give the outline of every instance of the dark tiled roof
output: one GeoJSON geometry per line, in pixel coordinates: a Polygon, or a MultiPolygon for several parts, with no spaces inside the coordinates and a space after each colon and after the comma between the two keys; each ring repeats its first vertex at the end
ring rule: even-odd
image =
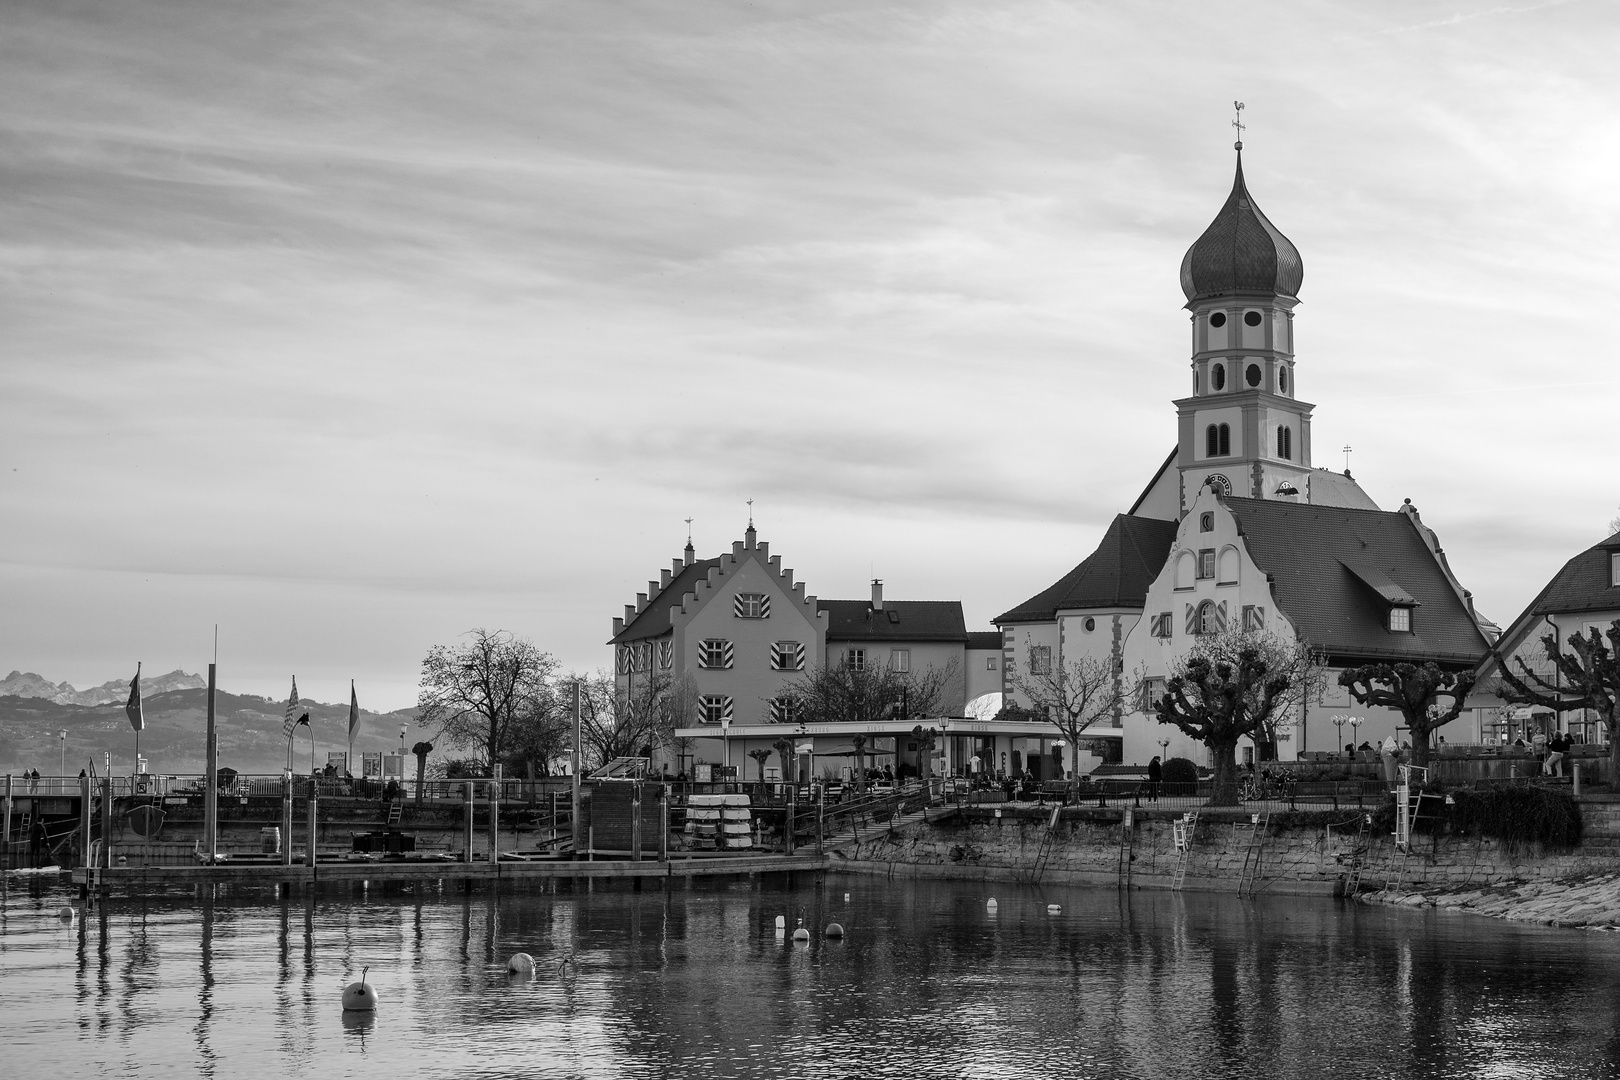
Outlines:
{"type": "Polygon", "coordinates": [[[1337,662],[1373,662],[1385,660],[1429,660],[1450,664],[1476,663],[1486,654],[1486,644],[1476,624],[1413,522],[1402,513],[1235,498],[1224,500],[1235,516],[1255,564],[1271,577],[1277,604],[1303,638],[1326,652],[1337,662]],[[1410,634],[1387,630],[1390,599],[1416,604],[1410,634]]]}
{"type": "Polygon", "coordinates": [[[982,631],[980,632],[968,632],[967,637],[967,648],[971,650],[1002,650],[1004,641],[1003,634],[999,631],[982,631]]]}
{"type": "Polygon", "coordinates": [[[1246,189],[1239,152],[1233,191],[1211,224],[1186,253],[1180,270],[1181,285],[1189,302],[1233,294],[1252,294],[1297,296],[1303,277],[1303,263],[1295,246],[1269,222],[1246,189]]]}
{"type": "Polygon", "coordinates": [[[825,600],[817,599],[817,608],[828,616],[826,637],[828,641],[944,641],[965,642],[968,636],[961,605],[959,601],[919,601],[885,600],[882,610],[874,611],[868,600],[825,600]]]}
{"type": "Polygon", "coordinates": [[[1543,615],[1620,608],[1620,588],[1610,587],[1610,554],[1620,551],[1620,534],[1616,534],[1570,559],[1532,603],[1526,614],[1536,619],[1543,615]]]}
{"type": "Polygon", "coordinates": [[[1122,514],[1115,517],[1094,553],[1052,586],[993,620],[998,624],[1051,620],[1059,610],[1117,607],[1142,608],[1148,588],[1162,570],[1175,539],[1178,523],[1122,514]]]}
{"type": "Polygon", "coordinates": [[[611,639],[609,645],[660,637],[671,631],[670,611],[679,605],[685,593],[695,591],[697,582],[703,580],[710,568],[719,565],[720,559],[697,560],[686,567],[630,622],[621,633],[611,639]]]}

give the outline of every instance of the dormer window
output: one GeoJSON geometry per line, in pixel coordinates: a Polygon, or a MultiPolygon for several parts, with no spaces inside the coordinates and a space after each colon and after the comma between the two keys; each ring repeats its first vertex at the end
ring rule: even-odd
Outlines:
{"type": "Polygon", "coordinates": [[[1412,629],[1411,620],[1412,608],[1404,606],[1392,606],[1389,612],[1388,627],[1391,632],[1410,633],[1412,629]]]}

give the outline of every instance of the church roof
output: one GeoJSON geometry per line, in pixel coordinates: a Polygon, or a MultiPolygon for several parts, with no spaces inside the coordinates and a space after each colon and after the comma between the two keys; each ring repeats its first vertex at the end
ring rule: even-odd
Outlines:
{"type": "Polygon", "coordinates": [[[881,609],[875,609],[869,600],[829,600],[817,599],[817,608],[828,615],[826,637],[828,641],[945,641],[966,643],[968,636],[960,601],[919,601],[885,600],[881,609]]]}
{"type": "Polygon", "coordinates": [[[1095,551],[1055,584],[993,620],[996,624],[1049,621],[1061,610],[1120,607],[1143,608],[1148,588],[1162,569],[1176,538],[1177,522],[1121,514],[1116,515],[1095,551]]]}
{"type": "Polygon", "coordinates": [[[1303,639],[1326,652],[1335,662],[1432,661],[1450,665],[1476,664],[1488,651],[1479,627],[1417,525],[1406,513],[1230,497],[1223,501],[1236,519],[1252,560],[1270,577],[1276,602],[1303,639]],[[1410,634],[1387,630],[1390,605],[1414,606],[1410,634]]]}
{"type": "Polygon", "coordinates": [[[1211,224],[1185,254],[1180,273],[1181,285],[1189,303],[1228,295],[1249,294],[1297,296],[1303,278],[1303,264],[1297,248],[1264,216],[1245,186],[1240,147],[1232,193],[1211,224]]]}
{"type": "Polygon", "coordinates": [[[686,566],[649,602],[621,632],[608,641],[613,645],[663,636],[672,632],[671,610],[680,606],[686,593],[695,591],[698,582],[704,579],[710,569],[720,565],[720,558],[693,561],[686,566]]]}

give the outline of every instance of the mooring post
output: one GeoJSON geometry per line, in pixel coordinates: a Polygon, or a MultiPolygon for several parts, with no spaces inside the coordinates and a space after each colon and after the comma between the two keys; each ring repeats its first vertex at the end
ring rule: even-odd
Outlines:
{"type": "Polygon", "coordinates": [[[470,865],[473,861],[474,829],[474,781],[470,780],[465,781],[464,796],[464,862],[470,865]]]}
{"type": "Polygon", "coordinates": [[[102,821],[102,850],[103,856],[102,863],[104,867],[110,868],[114,865],[111,851],[112,829],[112,779],[110,775],[103,778],[102,821]]]}
{"type": "Polygon", "coordinates": [[[291,855],[293,800],[293,781],[292,774],[290,770],[283,773],[283,801],[280,834],[280,844],[281,862],[283,866],[290,866],[292,861],[291,855]]]}
{"type": "MultiPolygon", "coordinates": [[[[1574,762],[1572,765],[1572,795],[1578,798],[1581,794],[1581,787],[1582,775],[1580,762],[1574,762]]],[[[8,778],[8,790],[9,788],[9,776],[8,778]]],[[[9,807],[9,796],[8,798],[8,809],[9,807]]]]}
{"type": "Polygon", "coordinates": [[[787,789],[787,798],[785,810],[784,839],[784,853],[791,856],[794,851],[796,820],[796,784],[788,784],[787,789]]]}
{"type": "Polygon", "coordinates": [[[631,826],[631,862],[640,862],[642,855],[641,849],[642,827],[642,785],[639,780],[632,783],[631,826]]]}
{"type": "Polygon", "coordinates": [[[8,870],[12,868],[11,849],[12,851],[11,830],[13,803],[13,777],[8,773],[5,778],[4,815],[3,831],[4,841],[4,853],[1,857],[3,868],[8,870]]]}
{"type": "Polygon", "coordinates": [[[499,812],[502,778],[502,766],[495,764],[492,770],[492,780],[489,786],[490,840],[490,860],[492,865],[496,862],[498,855],[499,825],[499,812]]]}
{"type": "Polygon", "coordinates": [[[80,776],[81,807],[80,826],[80,852],[82,865],[88,870],[91,866],[90,856],[91,838],[91,786],[88,776],[80,776]]]}
{"type": "Polygon", "coordinates": [[[307,848],[306,863],[313,873],[317,858],[318,816],[318,774],[313,774],[309,779],[307,810],[308,825],[307,832],[307,848]]]}
{"type": "Polygon", "coordinates": [[[667,862],[669,857],[668,844],[669,820],[669,806],[670,800],[669,785],[661,783],[659,793],[659,862],[667,862]]]}

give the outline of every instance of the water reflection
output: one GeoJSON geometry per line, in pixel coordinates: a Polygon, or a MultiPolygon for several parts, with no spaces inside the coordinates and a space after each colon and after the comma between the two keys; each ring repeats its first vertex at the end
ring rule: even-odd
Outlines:
{"type": "Polygon", "coordinates": [[[205,889],[147,902],[100,905],[71,927],[53,920],[64,893],[6,891],[0,916],[0,1000],[10,1041],[69,1070],[133,1072],[158,1064],[193,1073],[260,1077],[307,1071],[344,1054],[365,1054],[368,1066],[415,1076],[509,1075],[513,1052],[534,1075],[901,1076],[1274,1076],[1602,1075],[1620,1055],[1620,942],[1605,936],[1308,900],[996,888],[1000,911],[988,914],[984,887],[838,879],[681,883],[637,893],[586,882],[516,893],[388,886],[315,896],[205,889]],[[341,1012],[340,991],[366,965],[383,1001],[377,1014],[341,1012]],[[508,980],[505,961],[521,950],[538,962],[533,980],[508,980]],[[776,916],[812,931],[801,945],[775,931],[776,916]],[[831,920],[847,928],[842,941],[822,936],[831,920]]]}

